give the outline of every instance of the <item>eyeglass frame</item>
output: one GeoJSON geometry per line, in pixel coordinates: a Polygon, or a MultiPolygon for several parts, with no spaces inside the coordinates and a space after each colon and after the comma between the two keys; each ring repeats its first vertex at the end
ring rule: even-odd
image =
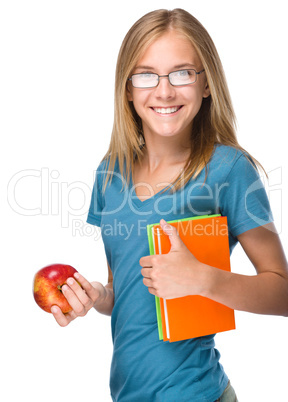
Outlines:
{"type": "Polygon", "coordinates": [[[158,81],[157,85],[150,87],[135,87],[132,82],[132,77],[136,75],[142,75],[146,73],[140,73],[132,74],[131,77],[127,79],[127,81],[131,81],[132,86],[135,88],[142,89],[147,89],[156,88],[159,84],[160,82],[160,78],[164,77],[168,77],[168,78],[170,85],[174,86],[174,87],[190,85],[194,84],[197,80],[197,76],[201,74],[201,73],[205,71],[205,69],[202,69],[202,70],[198,72],[194,69],[181,69],[183,70],[179,70],[173,71],[166,75],[159,75],[156,73],[150,73],[158,76],[158,81]],[[196,78],[194,82],[186,84],[175,85],[171,83],[170,78],[170,74],[177,72],[185,71],[189,71],[192,70],[195,72],[196,76],[196,78]]]}

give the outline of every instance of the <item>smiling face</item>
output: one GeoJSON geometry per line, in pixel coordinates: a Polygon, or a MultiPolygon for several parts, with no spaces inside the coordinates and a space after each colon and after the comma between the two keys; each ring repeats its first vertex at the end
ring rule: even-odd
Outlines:
{"type": "MultiPolygon", "coordinates": [[[[159,136],[166,137],[178,136],[185,141],[189,140],[192,128],[193,120],[201,106],[203,97],[208,97],[210,93],[206,80],[205,72],[197,76],[197,81],[193,84],[182,86],[172,86],[169,82],[168,77],[162,77],[157,87],[141,89],[133,87],[130,80],[127,92],[128,100],[133,102],[134,108],[141,119],[145,138],[159,136]]],[[[150,45],[139,60],[132,74],[149,72],[164,75],[174,71],[186,69],[194,69],[197,71],[202,71],[203,67],[197,54],[192,45],[187,39],[173,31],[169,31],[162,36],[150,45]]]]}

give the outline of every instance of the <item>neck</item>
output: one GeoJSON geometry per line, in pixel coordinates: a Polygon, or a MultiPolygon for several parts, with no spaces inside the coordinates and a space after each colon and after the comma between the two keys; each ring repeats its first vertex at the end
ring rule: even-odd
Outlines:
{"type": "Polygon", "coordinates": [[[157,169],[160,165],[173,165],[181,163],[185,163],[189,157],[191,151],[191,147],[190,143],[184,142],[179,142],[179,140],[174,138],[157,138],[145,138],[144,153],[142,163],[143,161],[150,171],[157,169]]]}
{"type": "Polygon", "coordinates": [[[142,122],[142,126],[145,140],[145,150],[142,161],[151,173],[159,167],[166,167],[185,163],[188,159],[191,153],[191,142],[192,122],[182,127],[177,124],[171,124],[174,122],[167,122],[158,122],[159,126],[156,130],[144,122],[142,122]],[[162,131],[162,134],[157,133],[158,130],[162,131]]]}

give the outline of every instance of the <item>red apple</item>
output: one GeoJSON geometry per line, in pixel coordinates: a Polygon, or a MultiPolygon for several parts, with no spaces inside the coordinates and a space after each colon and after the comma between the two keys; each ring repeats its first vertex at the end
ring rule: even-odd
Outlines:
{"type": "Polygon", "coordinates": [[[72,309],[67,300],[63,294],[61,288],[66,282],[69,277],[73,277],[74,273],[77,272],[73,267],[69,265],[59,264],[52,264],[41,269],[37,272],[34,278],[34,284],[33,288],[34,298],[37,304],[45,311],[51,314],[51,307],[55,305],[59,306],[63,313],[67,313],[72,310],[72,309]]]}

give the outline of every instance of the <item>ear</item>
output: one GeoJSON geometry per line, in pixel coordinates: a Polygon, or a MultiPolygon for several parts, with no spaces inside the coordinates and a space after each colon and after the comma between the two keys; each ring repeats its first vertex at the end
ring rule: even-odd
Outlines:
{"type": "Polygon", "coordinates": [[[132,86],[129,80],[128,83],[126,85],[126,92],[128,101],[133,101],[132,90],[132,86]]]}
{"type": "Polygon", "coordinates": [[[207,98],[211,93],[210,94],[210,89],[208,83],[206,82],[203,93],[203,98],[207,98]]]}

